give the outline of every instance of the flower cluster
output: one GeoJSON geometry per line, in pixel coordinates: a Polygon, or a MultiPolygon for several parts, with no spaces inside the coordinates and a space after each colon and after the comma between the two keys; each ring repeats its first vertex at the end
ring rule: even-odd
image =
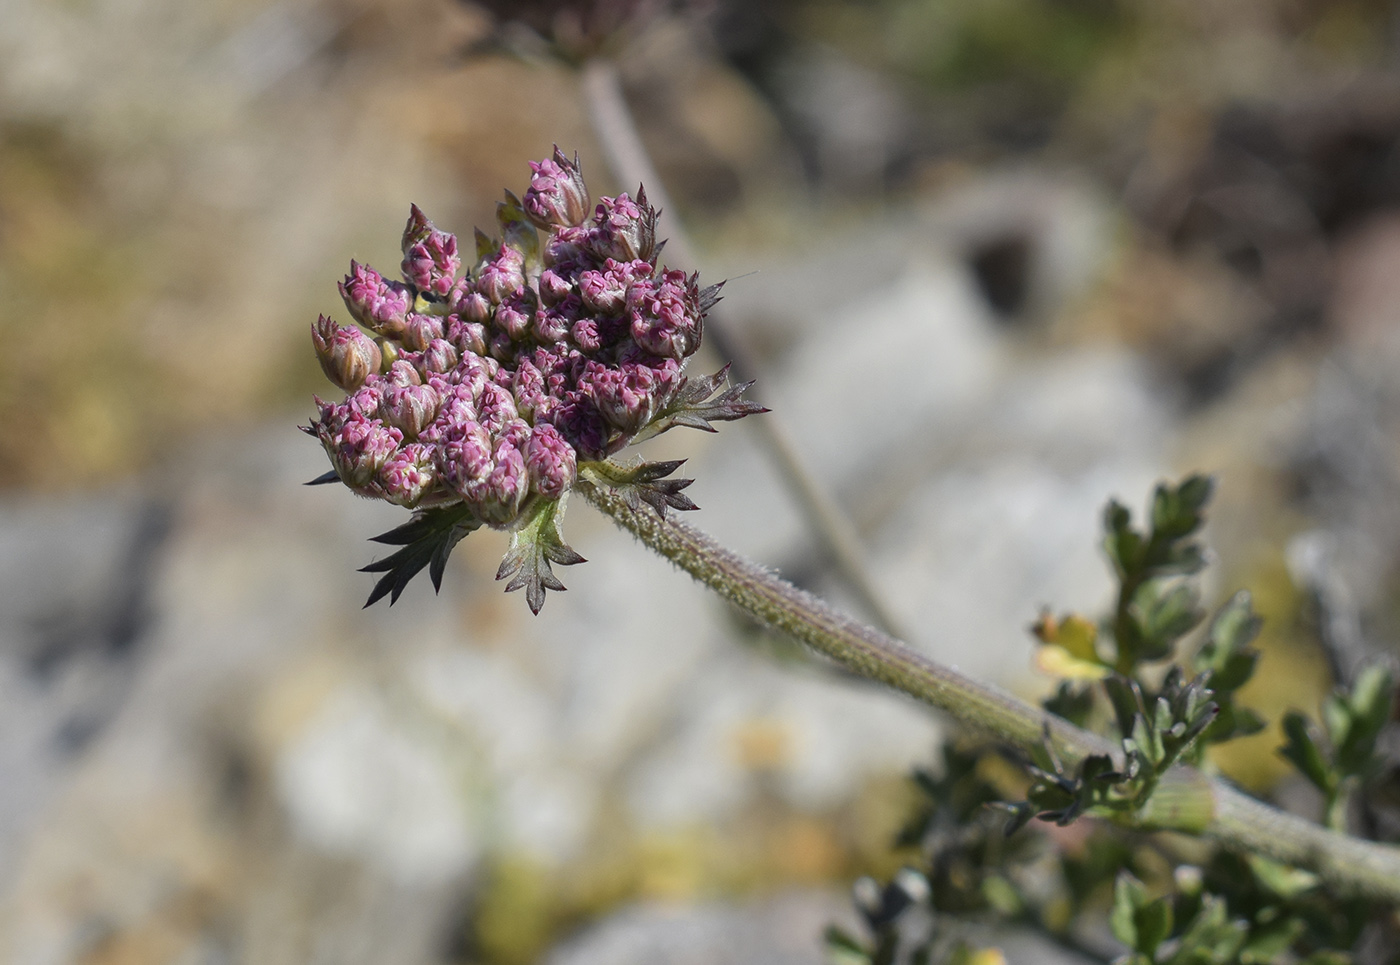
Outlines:
{"type": "MultiPolygon", "coordinates": [[[[600,462],[640,438],[679,424],[709,428],[706,419],[736,418],[759,409],[731,392],[707,408],[683,374],[684,362],[699,348],[704,314],[716,299],[717,287],[701,291],[696,275],[659,266],[655,212],[643,192],[602,198],[593,210],[578,164],[556,149],[553,158],[531,163],[532,181],[522,200],[508,192],[497,213],[504,241],[476,232],[475,264],[466,266],[456,236],[440,230],[414,205],[402,238],[401,282],[355,261],[339,288],[356,326],[342,326],[323,315],[312,328],[313,343],[325,374],[348,395],[341,402],[318,401],[319,415],[306,430],[320,439],[337,479],[361,495],[420,510],[451,506],[471,524],[518,530],[541,502],[560,499],[573,485],[581,464],[600,462]]],[[[707,396],[719,383],[703,379],[707,396]]]]}

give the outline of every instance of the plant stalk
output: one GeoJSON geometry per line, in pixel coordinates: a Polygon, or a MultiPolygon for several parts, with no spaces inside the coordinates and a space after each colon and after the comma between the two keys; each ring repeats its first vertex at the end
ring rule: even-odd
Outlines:
{"type": "MultiPolygon", "coordinates": [[[[813,533],[867,614],[887,632],[898,635],[901,631],[892,609],[871,578],[857,528],[823,484],[811,473],[783,422],[772,415],[754,424],[762,439],[762,450],[771,458],[813,533]]],[[[644,145],[623,92],[617,66],[607,59],[595,58],[583,65],[582,82],[591,118],[608,164],[617,180],[625,185],[645,184],[652,204],[667,213],[667,247],[678,263],[693,266],[699,263],[665,187],[644,145]]],[[[730,363],[732,380],[739,383],[756,378],[756,367],[721,305],[706,315],[706,338],[722,359],[730,363]]]]}
{"type": "MultiPolygon", "coordinates": [[[[1060,758],[1072,767],[1092,753],[1121,757],[1114,743],[945,666],[889,636],[832,609],[826,603],[716,543],[712,538],[669,515],[665,519],[648,508],[632,509],[620,494],[583,472],[576,487],[588,501],[645,544],[753,618],[796,639],[858,675],[885,684],[949,714],[960,723],[1029,753],[1048,737],[1060,758]]],[[[1400,849],[1337,833],[1252,799],[1220,780],[1209,779],[1189,767],[1179,766],[1163,777],[1172,792],[1157,806],[1147,808],[1142,821],[1152,828],[1205,836],[1226,846],[1314,872],[1340,892],[1400,902],[1400,849]]]]}

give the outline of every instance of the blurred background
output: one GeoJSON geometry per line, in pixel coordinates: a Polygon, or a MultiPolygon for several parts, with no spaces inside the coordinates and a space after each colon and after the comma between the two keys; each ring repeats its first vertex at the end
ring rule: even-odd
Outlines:
{"type": "MultiPolygon", "coordinates": [[[[528,160],[577,149],[594,194],[629,189],[610,175],[575,64],[552,56],[544,33],[591,22],[576,4],[384,0],[5,0],[0,23],[0,438],[0,957],[15,963],[661,963],[818,961],[824,924],[851,918],[845,891],[855,875],[899,867],[889,843],[910,801],[904,775],[934,760],[941,727],[912,703],[842,679],[743,621],[578,503],[565,526],[585,557],[537,619],[492,581],[505,539],[480,532],[458,546],[439,597],[421,580],[397,606],[359,610],[373,580],[356,571],[403,512],[302,483],[325,471],[324,453],[294,428],[326,392],[308,337],[318,311],[346,319],[334,286],[353,257],[392,272],[409,202],[457,233],[492,224],[501,188],[525,189],[528,160]]],[[[1043,605],[1098,614],[1111,598],[1097,527],[1110,495],[1141,509],[1157,479],[1202,469],[1220,481],[1210,534],[1218,595],[1247,585],[1266,619],[1260,675],[1245,696],[1267,715],[1303,708],[1394,639],[1400,615],[1400,42],[1394,3],[1375,0],[714,0],[699,6],[611,3],[604,14],[639,13],[606,47],[673,203],[661,226],[685,224],[759,373],[756,389],[858,528],[872,579],[913,644],[1026,696],[1042,692],[1026,628],[1043,605]]],[[[659,439],[651,453],[690,457],[696,525],[857,611],[762,450],[763,438],[744,424],[659,439]]],[[[1254,790],[1290,798],[1272,730],[1234,746],[1219,764],[1254,790]]],[[[1053,960],[1023,936],[997,935],[1011,962],[1053,960]]]]}

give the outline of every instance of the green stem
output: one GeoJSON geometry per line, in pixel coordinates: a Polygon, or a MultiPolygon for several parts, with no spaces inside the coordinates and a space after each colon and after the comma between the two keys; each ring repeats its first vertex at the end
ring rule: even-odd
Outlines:
{"type": "MultiPolygon", "coordinates": [[[[888,636],[831,609],[825,603],[716,543],[712,538],[669,515],[663,519],[650,509],[632,510],[619,495],[584,472],[577,483],[578,490],[593,505],[650,547],[755,619],[793,637],[860,676],[879,681],[943,711],[961,723],[1028,752],[1041,745],[1046,733],[1066,765],[1075,766],[1089,754],[1120,755],[1112,742],[943,665],[888,636]]],[[[1220,781],[1210,780],[1184,765],[1168,773],[1160,790],[1172,789],[1166,800],[1147,809],[1141,819],[1152,827],[1202,835],[1228,846],[1313,871],[1342,893],[1359,894],[1400,902],[1400,849],[1354,838],[1318,826],[1254,800],[1220,781]]]]}

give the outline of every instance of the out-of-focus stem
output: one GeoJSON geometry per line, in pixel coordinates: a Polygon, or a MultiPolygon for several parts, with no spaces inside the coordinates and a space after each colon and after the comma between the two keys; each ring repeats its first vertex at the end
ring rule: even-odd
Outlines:
{"type": "MultiPolygon", "coordinates": [[[[1118,756],[1118,749],[1105,739],[943,665],[879,631],[863,625],[731,551],[669,514],[665,519],[649,509],[632,510],[618,493],[583,473],[576,486],[588,501],[648,546],[754,618],[793,637],[860,676],[886,684],[949,714],[962,724],[1027,751],[1039,746],[1047,733],[1060,757],[1072,767],[1091,753],[1118,756]]],[[[1140,817],[1146,826],[1202,835],[1230,847],[1314,871],[1341,893],[1360,894],[1400,902],[1400,849],[1347,836],[1270,807],[1217,780],[1210,780],[1189,768],[1179,767],[1164,775],[1161,789],[1168,792],[1140,817]]]]}
{"type": "MultiPolygon", "coordinates": [[[[751,423],[763,438],[763,447],[774,462],[817,538],[870,617],[888,633],[899,634],[898,623],[878,587],[873,583],[856,528],[827,490],[807,468],[784,424],[770,413],[751,423]]],[[[650,204],[667,212],[667,252],[675,255],[677,264],[694,265],[699,264],[661,179],[642,142],[623,93],[616,65],[609,61],[595,58],[583,67],[583,84],[591,117],[610,168],[619,183],[645,185],[650,204]]],[[[735,335],[721,304],[707,314],[705,339],[730,366],[735,382],[756,378],[755,366],[741,341],[735,335]]]]}

